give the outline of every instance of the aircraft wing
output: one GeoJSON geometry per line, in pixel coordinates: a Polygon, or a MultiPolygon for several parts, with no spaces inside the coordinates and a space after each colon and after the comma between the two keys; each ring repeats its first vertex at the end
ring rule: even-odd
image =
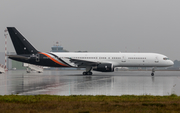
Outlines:
{"type": "Polygon", "coordinates": [[[70,58],[63,58],[63,60],[72,66],[77,67],[91,67],[96,66],[101,63],[99,62],[98,62],[87,60],[74,59],[70,58]]]}

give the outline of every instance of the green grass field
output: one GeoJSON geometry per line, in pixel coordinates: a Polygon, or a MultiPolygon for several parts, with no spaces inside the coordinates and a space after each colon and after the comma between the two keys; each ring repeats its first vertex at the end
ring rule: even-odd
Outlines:
{"type": "Polygon", "coordinates": [[[117,113],[122,112],[120,113],[135,112],[140,112],[147,113],[151,112],[151,113],[155,112],[162,113],[176,112],[180,112],[180,96],[173,95],[169,96],[147,96],[149,95],[139,96],[128,95],[120,96],[68,96],[57,96],[45,95],[25,96],[13,95],[5,96],[7,95],[3,96],[0,96],[0,112],[3,113],[50,113],[48,112],[55,113],[101,113],[110,112],[117,113]]]}

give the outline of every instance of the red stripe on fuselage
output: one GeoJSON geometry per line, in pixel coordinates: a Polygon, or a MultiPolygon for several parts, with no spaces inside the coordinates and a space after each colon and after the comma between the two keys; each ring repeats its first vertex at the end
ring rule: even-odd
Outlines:
{"type": "Polygon", "coordinates": [[[40,52],[38,53],[42,54],[46,56],[56,63],[62,66],[68,67],[70,67],[66,65],[61,63],[55,59],[53,58],[49,55],[45,53],[40,52]]]}

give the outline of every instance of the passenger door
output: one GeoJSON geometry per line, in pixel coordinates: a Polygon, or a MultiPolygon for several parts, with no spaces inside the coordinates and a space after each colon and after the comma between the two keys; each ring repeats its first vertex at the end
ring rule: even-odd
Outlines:
{"type": "Polygon", "coordinates": [[[124,54],[122,57],[122,61],[121,59],[122,62],[126,62],[126,56],[124,54]]]}
{"type": "Polygon", "coordinates": [[[156,56],[155,59],[155,63],[159,63],[158,56],[156,56]]]}

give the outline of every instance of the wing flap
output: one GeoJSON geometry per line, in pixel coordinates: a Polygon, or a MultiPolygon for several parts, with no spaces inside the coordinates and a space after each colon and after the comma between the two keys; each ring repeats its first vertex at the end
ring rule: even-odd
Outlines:
{"type": "Polygon", "coordinates": [[[69,64],[76,67],[85,67],[90,66],[91,67],[96,66],[101,63],[100,62],[85,60],[76,59],[68,58],[63,58],[63,60],[64,60],[69,64]]]}

